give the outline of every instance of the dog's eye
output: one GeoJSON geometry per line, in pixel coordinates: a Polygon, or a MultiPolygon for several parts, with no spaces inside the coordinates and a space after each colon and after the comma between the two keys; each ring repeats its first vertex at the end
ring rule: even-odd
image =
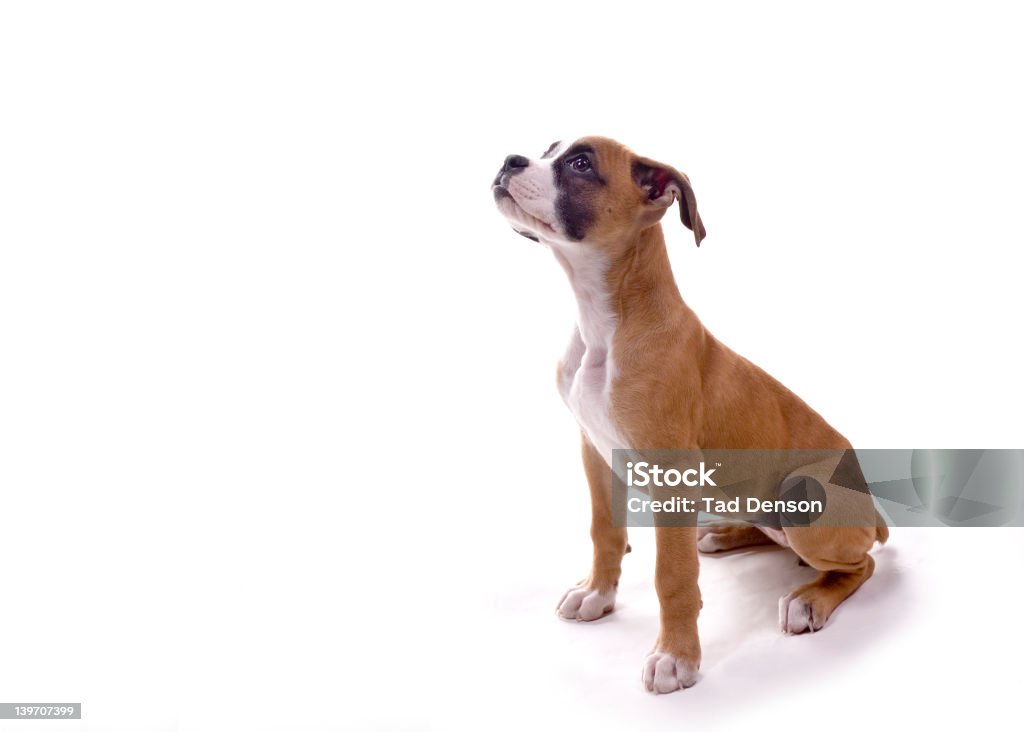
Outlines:
{"type": "Polygon", "coordinates": [[[587,155],[581,154],[570,159],[567,163],[570,168],[577,172],[586,172],[592,169],[592,165],[587,155]]]}

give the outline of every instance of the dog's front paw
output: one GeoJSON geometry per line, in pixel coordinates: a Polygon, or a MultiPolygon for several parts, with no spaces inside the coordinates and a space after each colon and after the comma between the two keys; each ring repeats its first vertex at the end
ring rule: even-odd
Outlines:
{"type": "Polygon", "coordinates": [[[642,673],[644,686],[648,691],[659,694],[669,693],[692,686],[697,680],[697,664],[678,657],[670,653],[654,651],[645,660],[642,673]]]}
{"type": "Polygon", "coordinates": [[[584,584],[567,591],[559,603],[557,610],[558,616],[566,620],[589,621],[598,619],[612,612],[617,591],[613,588],[603,591],[584,584]]]}

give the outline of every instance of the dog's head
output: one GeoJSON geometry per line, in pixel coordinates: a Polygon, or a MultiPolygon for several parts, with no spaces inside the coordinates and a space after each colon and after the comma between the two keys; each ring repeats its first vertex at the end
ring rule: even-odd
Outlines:
{"type": "Polygon", "coordinates": [[[575,140],[554,142],[540,158],[532,159],[519,155],[508,155],[491,188],[497,205],[517,232],[529,238],[551,244],[578,242],[606,246],[629,240],[642,230],[658,222],[672,203],[678,200],[681,220],[693,233],[698,246],[706,234],[689,179],[675,168],[638,156],[620,143],[604,137],[586,137],[575,140]]]}

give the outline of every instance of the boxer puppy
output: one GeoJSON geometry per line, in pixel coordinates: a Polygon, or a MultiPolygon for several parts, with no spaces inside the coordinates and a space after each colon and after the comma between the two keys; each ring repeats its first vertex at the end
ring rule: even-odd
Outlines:
{"type": "MultiPolygon", "coordinates": [[[[611,505],[612,451],[616,449],[789,448],[850,449],[849,442],[812,409],[773,378],[714,339],[680,297],[672,272],[659,221],[675,201],[679,203],[679,216],[699,246],[706,234],[689,178],[674,168],[640,156],[609,138],[589,137],[553,143],[538,159],[508,155],[492,186],[495,203],[516,232],[548,246],[568,277],[578,304],[576,327],[556,373],[559,392],[581,427],[583,463],[591,494],[593,559],[590,577],[566,593],[556,610],[561,617],[588,622],[613,611],[623,554],[628,551],[626,529],[613,526],[611,505]]],[[[656,589],[660,603],[660,632],[641,672],[647,690],[665,694],[694,684],[701,658],[696,619],[702,604],[698,587],[698,550],[712,552],[774,541],[788,547],[821,575],[780,599],[781,631],[792,634],[820,630],[836,607],[871,576],[875,563],[868,553],[875,540],[885,541],[888,531],[880,517],[874,526],[761,529],[751,526],[704,529],[656,526],[656,589]]]]}

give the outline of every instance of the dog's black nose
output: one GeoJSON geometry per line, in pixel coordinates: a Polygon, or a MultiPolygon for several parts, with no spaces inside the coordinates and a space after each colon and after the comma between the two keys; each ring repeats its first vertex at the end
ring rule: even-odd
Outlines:
{"type": "Polygon", "coordinates": [[[519,155],[509,155],[505,160],[502,170],[504,172],[511,172],[515,170],[528,167],[530,161],[526,157],[519,155]]]}

